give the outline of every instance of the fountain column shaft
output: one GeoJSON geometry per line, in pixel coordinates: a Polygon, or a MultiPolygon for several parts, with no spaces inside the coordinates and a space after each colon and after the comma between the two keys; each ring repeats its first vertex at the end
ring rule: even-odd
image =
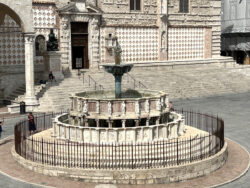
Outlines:
{"type": "Polygon", "coordinates": [[[122,75],[114,75],[115,79],[115,96],[116,98],[120,98],[121,96],[121,89],[122,75]]]}

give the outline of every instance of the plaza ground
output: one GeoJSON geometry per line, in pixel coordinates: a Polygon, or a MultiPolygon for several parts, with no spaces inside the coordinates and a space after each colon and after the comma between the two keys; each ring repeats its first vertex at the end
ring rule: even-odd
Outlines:
{"type": "MultiPolygon", "coordinates": [[[[250,93],[245,93],[241,94],[234,94],[230,95],[216,96],[204,98],[193,99],[189,99],[174,101],[174,107],[177,108],[191,109],[207,113],[217,114],[225,120],[225,137],[235,141],[250,151],[250,147],[249,143],[250,137],[250,107],[250,93]]],[[[41,186],[32,185],[14,180],[10,178],[5,175],[1,174],[0,177],[0,187],[12,188],[13,187],[35,187],[39,187],[41,186]]],[[[250,176],[250,172],[247,172],[244,176],[235,181],[220,187],[225,188],[233,188],[237,187],[242,188],[246,188],[250,187],[250,181],[249,183],[250,176]]],[[[3,134],[2,133],[2,138],[6,137],[13,134],[14,124],[24,117],[19,118],[15,118],[7,119],[3,134]]],[[[188,187],[191,185],[186,184],[182,184],[186,187],[188,187]]],[[[197,184],[196,187],[200,187],[201,184],[197,184]]],[[[45,184],[45,182],[40,182],[41,185],[45,184]]]]}

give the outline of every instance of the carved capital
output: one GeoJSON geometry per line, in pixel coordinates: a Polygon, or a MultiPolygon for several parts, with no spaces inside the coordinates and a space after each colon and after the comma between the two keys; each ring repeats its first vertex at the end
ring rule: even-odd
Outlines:
{"type": "Polygon", "coordinates": [[[24,33],[25,44],[26,43],[33,43],[35,39],[35,35],[33,34],[28,33],[24,33]]]}

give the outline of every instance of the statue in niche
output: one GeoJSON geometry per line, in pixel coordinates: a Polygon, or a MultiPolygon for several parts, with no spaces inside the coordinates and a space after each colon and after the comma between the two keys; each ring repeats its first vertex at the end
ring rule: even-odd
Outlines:
{"type": "Polygon", "coordinates": [[[122,51],[117,39],[116,37],[116,46],[114,48],[115,62],[116,65],[119,65],[121,61],[121,55],[122,51]]]}
{"type": "Polygon", "coordinates": [[[36,37],[35,42],[36,56],[42,56],[45,51],[45,37],[41,35],[40,35],[36,37]]]}
{"type": "Polygon", "coordinates": [[[79,99],[78,101],[78,111],[81,111],[82,105],[82,103],[79,99]]]}
{"type": "Polygon", "coordinates": [[[161,107],[164,107],[164,98],[162,96],[161,101],[161,107]]]}
{"type": "Polygon", "coordinates": [[[138,100],[135,104],[135,111],[138,116],[140,113],[140,109],[138,100]]]}
{"type": "Polygon", "coordinates": [[[84,101],[84,103],[83,112],[86,113],[88,112],[88,105],[87,101],[84,101]]]}
{"type": "Polygon", "coordinates": [[[150,103],[149,105],[149,100],[146,100],[145,105],[145,109],[146,113],[149,113],[150,109],[150,105],[149,107],[150,103]]]}
{"type": "Polygon", "coordinates": [[[58,51],[58,41],[56,37],[55,36],[53,29],[50,29],[49,40],[47,42],[47,51],[58,51]]]}
{"type": "Polygon", "coordinates": [[[159,100],[161,99],[157,100],[156,105],[158,111],[162,110],[161,109],[161,100],[159,100]]]}
{"type": "Polygon", "coordinates": [[[100,102],[98,100],[96,103],[96,113],[99,113],[100,111],[100,102]]]}
{"type": "Polygon", "coordinates": [[[166,44],[165,31],[163,31],[161,37],[161,48],[165,48],[166,44]]]}
{"type": "Polygon", "coordinates": [[[111,116],[112,114],[112,106],[111,102],[108,102],[108,115],[111,116]]]}
{"type": "Polygon", "coordinates": [[[126,105],[124,100],[122,103],[122,115],[125,115],[126,113],[126,105]]]}

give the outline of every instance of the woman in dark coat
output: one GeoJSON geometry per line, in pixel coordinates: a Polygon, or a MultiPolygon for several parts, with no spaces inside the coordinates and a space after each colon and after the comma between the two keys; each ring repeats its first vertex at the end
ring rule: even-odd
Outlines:
{"type": "Polygon", "coordinates": [[[32,113],[30,112],[28,117],[29,125],[29,129],[30,133],[33,132],[33,134],[36,130],[35,122],[34,121],[34,117],[32,113]]]}

